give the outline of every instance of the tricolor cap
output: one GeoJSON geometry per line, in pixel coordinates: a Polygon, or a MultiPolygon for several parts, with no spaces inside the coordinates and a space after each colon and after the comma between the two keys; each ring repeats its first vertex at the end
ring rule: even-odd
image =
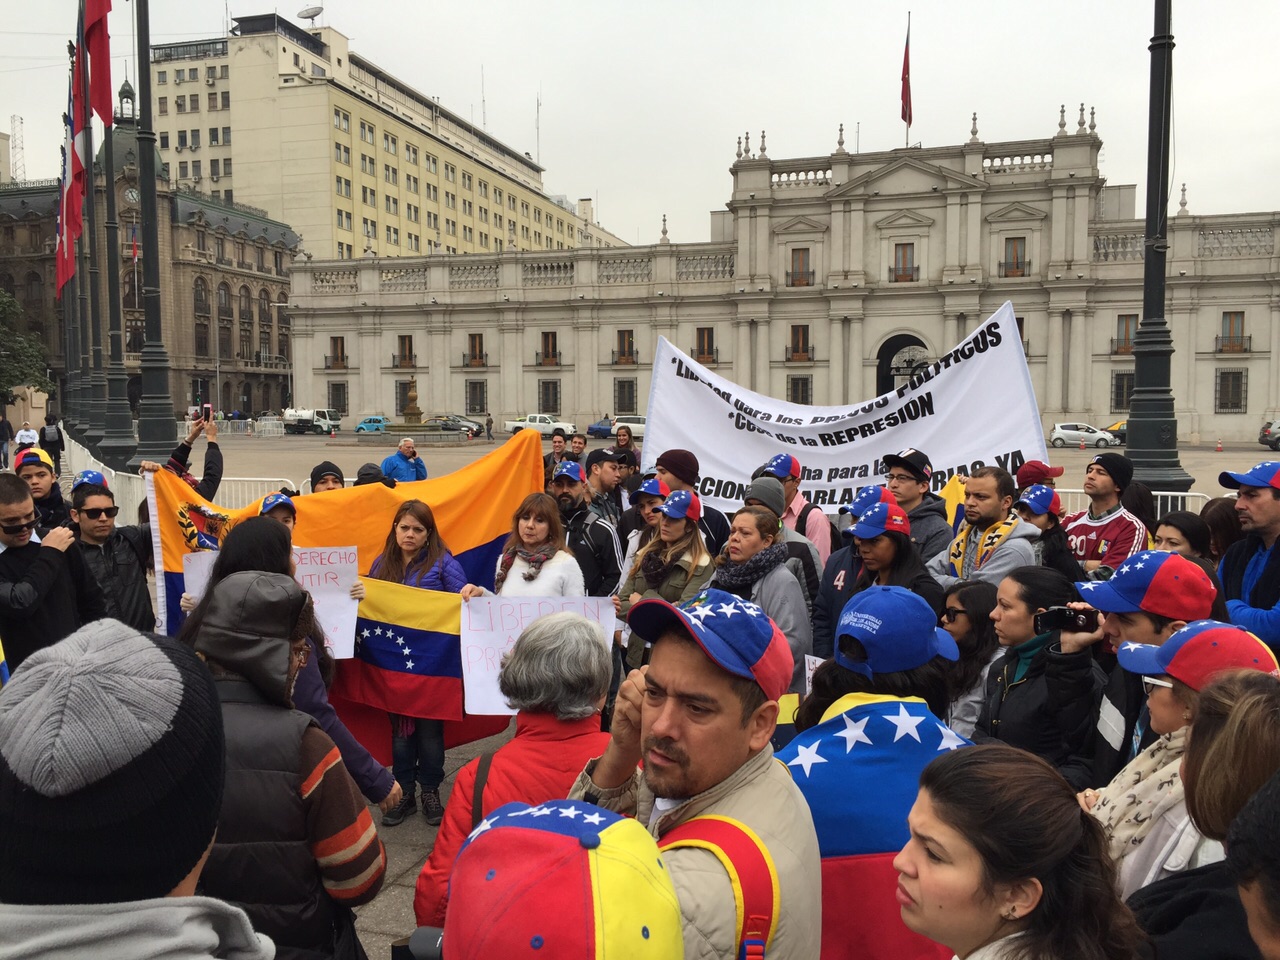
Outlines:
{"type": "Polygon", "coordinates": [[[571,960],[630,957],[658,960],[683,956],[682,914],[669,872],[653,837],[638,821],[580,801],[554,800],[534,806],[511,802],[496,809],[473,830],[457,854],[449,880],[449,907],[442,936],[450,960],[489,960],[494,957],[571,960]]]}
{"type": "Polygon", "coordinates": [[[896,504],[897,500],[885,485],[869,485],[861,487],[851,503],[839,507],[840,513],[858,517],[876,503],[896,504]]]}
{"type": "Polygon", "coordinates": [[[48,453],[41,448],[31,447],[17,453],[13,459],[13,468],[15,473],[20,475],[22,470],[26,467],[44,465],[51,473],[55,473],[52,459],[48,453]]]}
{"type": "Polygon", "coordinates": [[[1106,613],[1126,613],[1143,612],[1171,619],[1189,622],[1209,617],[1217,590],[1204,570],[1193,561],[1178,554],[1160,551],[1143,551],[1125,560],[1109,580],[1077,582],[1076,587],[1083,600],[1096,609],[1106,613]]]}
{"type": "Polygon", "coordinates": [[[285,494],[279,492],[268,495],[262,502],[259,515],[265,515],[275,508],[283,506],[288,508],[290,512],[296,516],[296,507],[291,498],[285,494]]]}
{"type": "Polygon", "coordinates": [[[951,635],[939,627],[936,613],[926,600],[903,587],[874,585],[858,593],[845,605],[837,625],[834,659],[840,666],[867,677],[904,671],[922,666],[938,656],[951,661],[959,660],[958,647],[951,635]],[[840,641],[844,636],[857,640],[866,651],[866,660],[853,660],[840,650],[840,641]]]}
{"type": "Polygon", "coordinates": [[[633,632],[643,640],[654,643],[666,632],[676,629],[691,638],[713,662],[732,675],[755,681],[769,700],[776,700],[786,693],[791,683],[795,664],[787,639],[783,633],[759,606],[722,590],[707,589],[690,601],[677,607],[662,599],[644,599],[633,605],[626,620],[633,632]]]}
{"type": "Polygon", "coordinates": [[[667,483],[654,475],[644,480],[641,484],[630,496],[630,503],[634,506],[640,496],[651,496],[664,499],[672,493],[667,483]]]}
{"type": "Polygon", "coordinates": [[[762,468],[762,475],[769,475],[781,480],[785,478],[798,478],[801,474],[800,462],[794,456],[787,454],[778,454],[771,458],[762,468]]]}
{"type": "Polygon", "coordinates": [[[1153,676],[1168,675],[1199,692],[1217,674],[1227,670],[1242,669],[1256,670],[1274,676],[1280,676],[1280,667],[1273,652],[1260,638],[1243,628],[1213,620],[1204,619],[1190,623],[1176,632],[1160,646],[1127,642],[1122,644],[1118,653],[1118,662],[1126,671],[1153,676]]]}
{"type": "Polygon", "coordinates": [[[100,472],[92,470],[82,470],[75,475],[71,487],[72,493],[79,487],[85,485],[95,485],[107,488],[108,484],[104,475],[100,472]]]}
{"type": "Polygon", "coordinates": [[[895,503],[880,502],[873,505],[860,515],[856,523],[852,527],[852,535],[864,540],[878,537],[889,531],[895,531],[910,536],[910,523],[906,512],[895,503]]]}
{"type": "Polygon", "coordinates": [[[700,499],[693,492],[686,490],[680,490],[670,494],[658,509],[664,515],[673,519],[687,519],[695,523],[699,521],[702,515],[702,509],[700,499]]]}
{"type": "Polygon", "coordinates": [[[1061,502],[1059,494],[1053,488],[1040,484],[1035,484],[1026,488],[1019,499],[1014,505],[1015,507],[1024,506],[1033,513],[1037,515],[1043,515],[1049,513],[1056,515],[1061,515],[1061,502]]]}
{"type": "Polygon", "coordinates": [[[1280,488],[1280,461],[1266,461],[1256,465],[1245,473],[1237,473],[1226,471],[1219,474],[1219,482],[1221,486],[1232,489],[1238,489],[1242,486],[1265,487],[1280,488]]]}
{"type": "Polygon", "coordinates": [[[552,475],[552,482],[561,477],[568,477],[573,483],[585,483],[585,477],[582,465],[576,461],[564,460],[557,465],[552,475]]]}

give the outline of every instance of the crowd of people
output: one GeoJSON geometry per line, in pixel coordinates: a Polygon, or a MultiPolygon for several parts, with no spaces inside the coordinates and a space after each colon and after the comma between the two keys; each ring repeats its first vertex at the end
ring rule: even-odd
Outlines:
{"type": "MultiPolygon", "coordinates": [[[[0,473],[0,633],[13,677],[0,691],[0,955],[72,956],[90,944],[118,956],[362,957],[352,911],[379,895],[388,863],[380,834],[420,812],[438,830],[413,898],[419,925],[443,930],[444,956],[573,955],[1018,960],[1280,957],[1280,568],[1280,462],[1219,476],[1230,496],[1160,517],[1124,455],[1099,452],[1080,478],[1089,507],[1067,514],[1055,486],[1064,469],[1041,462],[973,469],[952,522],[927,453],[912,448],[881,457],[885,473],[831,518],[804,496],[798,457],[783,452],[741,473],[743,500],[727,515],[704,501],[697,453],[664,449],[646,474],[635,438],[621,432],[616,445],[587,451],[586,437],[553,436],[543,486],[520,503],[490,581],[472,584],[442,535],[427,497],[402,500],[364,577],[460,596],[612,597],[618,626],[612,637],[577,613],[537,619],[503,656],[498,686],[516,716],[513,738],[463,766],[446,798],[444,716],[393,715],[390,771],[349,732],[327,699],[337,664],[291,560],[299,491],[274,493],[226,535],[202,594],[182,596],[186,620],[175,639],[157,637],[147,578],[153,564],[149,524],[123,524],[105,476],[83,471],[63,491],[56,457],[35,443],[15,451],[13,473],[0,473]]],[[[215,423],[196,423],[164,465],[210,499],[223,473],[215,423]],[[207,437],[203,477],[190,474],[192,448],[207,437]]],[[[416,483],[428,472],[410,437],[382,463],[362,466],[355,483],[416,483]]],[[[345,487],[343,470],[327,460],[312,470],[310,498],[345,487]]]]}

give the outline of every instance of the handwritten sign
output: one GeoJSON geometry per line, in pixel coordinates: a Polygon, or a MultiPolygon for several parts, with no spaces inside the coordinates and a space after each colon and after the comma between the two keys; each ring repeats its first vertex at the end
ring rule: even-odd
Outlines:
{"type": "Polygon", "coordinates": [[[184,592],[198,598],[202,597],[209,581],[213,565],[218,555],[216,550],[208,550],[184,555],[183,560],[184,592]]]}
{"type": "Polygon", "coordinates": [[[316,617],[336,660],[354,657],[354,639],[358,602],[350,596],[350,589],[359,577],[357,547],[295,547],[293,553],[296,566],[295,579],[313,598],[316,617]]]}
{"type": "Polygon", "coordinates": [[[498,676],[502,657],[513,645],[524,629],[540,617],[559,612],[578,613],[599,624],[601,643],[611,650],[615,624],[615,612],[610,598],[570,597],[529,598],[478,597],[462,603],[460,638],[466,713],[477,715],[511,715],[516,712],[508,707],[499,689],[498,676]]]}
{"type": "Polygon", "coordinates": [[[805,655],[805,690],[806,696],[812,692],[812,683],[814,674],[817,668],[824,662],[823,658],[810,655],[805,655]]]}

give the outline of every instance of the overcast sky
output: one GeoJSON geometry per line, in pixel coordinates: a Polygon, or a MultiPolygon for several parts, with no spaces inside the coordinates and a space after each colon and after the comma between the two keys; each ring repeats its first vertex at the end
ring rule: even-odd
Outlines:
{"type": "MultiPolygon", "coordinates": [[[[319,20],[350,36],[352,49],[521,151],[540,156],[548,192],[594,198],[603,224],[629,242],[656,242],[665,212],[674,242],[708,238],[708,212],[727,201],[737,136],[750,129],[754,150],[763,127],[772,158],[825,155],[835,149],[838,123],[845,123],[846,147],[870,152],[904,145],[899,115],[900,72],[908,9],[912,11],[913,142],[931,147],[967,141],[974,110],[985,142],[1052,136],[1064,101],[1073,132],[1080,102],[1096,107],[1103,173],[1111,184],[1144,182],[1153,3],[1149,0],[1075,0],[1071,3],[927,0],[877,3],[651,0],[644,4],[580,0],[422,4],[384,0],[330,0],[319,20]],[[539,89],[542,103],[540,153],[535,120],[539,89]]],[[[1275,39],[1280,33],[1280,4],[1272,0],[1175,2],[1173,208],[1185,180],[1192,214],[1280,210],[1280,126],[1276,119],[1275,39]]],[[[16,112],[25,120],[26,177],[56,177],[65,97],[65,43],[74,31],[76,0],[6,1],[0,65],[0,130],[16,112]]],[[[216,0],[151,0],[153,43],[222,36],[227,17],[267,12],[269,4],[216,0]]],[[[132,19],[136,3],[113,0],[114,85],[135,68],[132,19]]],[[[296,20],[304,0],[276,11],[296,20]]]]}

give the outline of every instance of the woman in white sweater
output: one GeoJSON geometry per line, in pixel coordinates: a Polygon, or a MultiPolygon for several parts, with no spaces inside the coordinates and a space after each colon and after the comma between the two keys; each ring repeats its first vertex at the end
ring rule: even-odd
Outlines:
{"type": "Polygon", "coordinates": [[[519,596],[540,597],[563,596],[585,596],[584,578],[576,559],[566,544],[564,530],[556,500],[544,493],[534,493],[526,497],[513,516],[512,532],[497,563],[494,592],[469,583],[460,592],[464,600],[479,596],[519,596]]]}

